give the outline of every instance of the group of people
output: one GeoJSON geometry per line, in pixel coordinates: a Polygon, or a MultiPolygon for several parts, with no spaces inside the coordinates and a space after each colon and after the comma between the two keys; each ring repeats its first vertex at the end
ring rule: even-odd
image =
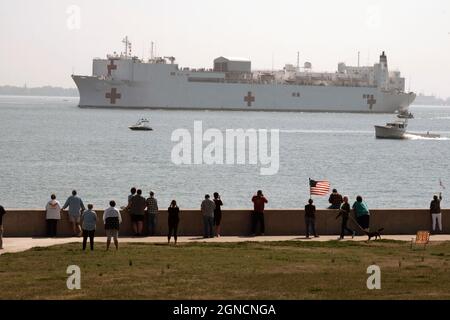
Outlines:
{"type": "MultiPolygon", "coordinates": [[[[83,236],[83,250],[86,250],[87,242],[89,238],[90,249],[94,251],[94,240],[97,223],[97,215],[92,204],[88,204],[86,209],[82,199],[77,195],[77,191],[73,190],[71,195],[67,199],[63,207],[56,198],[56,194],[52,194],[45,207],[46,213],[46,235],[54,238],[57,234],[57,226],[58,222],[61,218],[61,212],[68,207],[68,215],[74,236],[83,236]]],[[[157,200],[153,191],[150,191],[148,198],[144,198],[141,189],[137,189],[133,187],[130,191],[127,206],[121,207],[122,212],[130,214],[134,236],[143,236],[145,216],[147,215],[148,219],[148,235],[152,236],[156,234],[157,219],[159,209],[157,200]]],[[[220,237],[220,226],[222,218],[222,213],[221,208],[223,204],[219,194],[215,191],[213,200],[210,199],[210,195],[205,195],[205,199],[201,204],[201,211],[203,215],[204,229],[204,238],[211,238],[215,236],[220,237]]],[[[107,238],[107,251],[110,247],[112,239],[117,250],[118,248],[118,236],[120,224],[122,223],[122,218],[120,210],[116,208],[116,202],[112,200],[103,215],[103,221],[107,238]]],[[[168,244],[173,236],[176,245],[177,242],[178,228],[180,218],[180,210],[175,200],[172,200],[168,209],[168,244]]],[[[0,218],[3,217],[0,210],[0,218]]]]}
{"type": "MultiPolygon", "coordinates": [[[[348,197],[340,195],[336,189],[334,189],[328,200],[330,204],[329,209],[338,209],[339,212],[336,218],[342,217],[340,240],[343,239],[346,231],[353,236],[354,236],[356,232],[347,227],[348,219],[353,219],[350,215],[351,209],[348,201],[348,197]]],[[[364,232],[369,232],[370,218],[370,212],[367,205],[363,200],[361,196],[357,196],[356,200],[351,208],[355,211],[356,223],[364,232]]],[[[442,213],[441,209],[442,193],[437,194],[439,195],[434,195],[430,205],[430,212],[432,224],[432,233],[437,231],[442,232],[442,213]]],[[[312,200],[310,200],[310,204],[312,204],[312,200]]],[[[305,211],[306,213],[306,206],[305,211]]],[[[308,238],[308,231],[307,236],[308,238]]]]}
{"type": "MultiPolygon", "coordinates": [[[[154,195],[154,192],[151,191],[147,200],[142,195],[142,189],[131,188],[127,206],[123,208],[125,212],[129,213],[132,220],[134,235],[139,237],[143,235],[145,217],[146,213],[148,217],[148,235],[152,236],[156,234],[157,218],[159,209],[157,200],[154,195]]],[[[215,191],[213,201],[208,193],[202,202],[200,208],[203,216],[204,230],[204,238],[211,238],[215,236],[220,237],[220,226],[222,214],[221,207],[223,204],[219,194],[215,191]]],[[[178,227],[180,219],[180,210],[177,204],[176,200],[172,200],[168,208],[168,234],[167,237],[169,244],[173,235],[175,244],[177,243],[178,235],[178,227]]]]}
{"type": "MultiPolygon", "coordinates": [[[[335,219],[341,218],[341,230],[339,240],[344,239],[346,232],[353,237],[356,235],[356,231],[349,228],[348,223],[349,219],[353,219],[351,215],[352,208],[356,218],[356,223],[363,231],[368,232],[370,224],[370,212],[368,207],[361,196],[357,196],[351,208],[350,205],[348,196],[343,196],[335,189],[333,189],[332,193],[329,197],[329,201],[330,205],[327,209],[334,210],[338,210],[338,214],[335,219]]],[[[311,233],[314,237],[318,237],[315,226],[316,214],[316,209],[312,199],[309,199],[308,203],[305,207],[305,216],[306,236],[309,240],[311,233]]]]}
{"type": "Polygon", "coordinates": [[[143,236],[143,231],[145,214],[148,213],[148,223],[149,235],[153,236],[155,233],[157,221],[157,214],[159,209],[157,200],[154,196],[154,192],[150,190],[149,197],[146,199],[142,194],[142,190],[134,187],[130,189],[130,194],[128,197],[128,205],[122,209],[130,214],[133,230],[135,236],[143,236]]]}
{"type": "MultiPolygon", "coordinates": [[[[68,198],[63,207],[56,198],[56,194],[52,194],[46,205],[46,233],[48,237],[55,237],[57,234],[57,226],[58,222],[61,218],[61,212],[69,207],[68,214],[69,220],[72,226],[74,236],[83,236],[83,250],[86,250],[87,240],[89,237],[90,249],[94,251],[94,240],[97,223],[97,215],[92,204],[88,204],[86,209],[82,200],[77,194],[77,190],[73,190],[72,195],[68,198]]],[[[109,204],[110,206],[104,211],[103,220],[105,231],[107,238],[107,250],[109,250],[112,238],[117,251],[118,248],[118,242],[119,226],[122,221],[121,213],[116,207],[116,203],[112,200],[109,204]]]]}
{"type": "Polygon", "coordinates": [[[204,199],[201,204],[200,209],[202,213],[203,217],[203,238],[212,238],[215,236],[220,237],[220,227],[222,218],[222,214],[221,207],[224,205],[219,194],[216,192],[213,194],[214,198],[213,200],[210,199],[210,195],[206,194],[204,199]]]}
{"type": "MultiPolygon", "coordinates": [[[[55,237],[57,233],[57,225],[63,210],[68,209],[68,215],[74,236],[83,236],[82,246],[85,251],[88,238],[90,243],[90,249],[94,251],[94,241],[97,222],[97,215],[92,204],[88,204],[86,209],[82,199],[77,194],[75,189],[62,206],[53,193],[46,205],[46,233],[48,237],[55,237]]],[[[370,212],[368,207],[361,196],[357,196],[355,202],[350,206],[348,196],[343,196],[334,188],[328,200],[331,205],[327,208],[338,212],[336,219],[341,218],[341,230],[339,239],[344,239],[346,233],[354,237],[357,232],[347,226],[350,219],[363,231],[368,233],[370,224],[370,212]],[[356,220],[351,215],[352,209],[356,220]]],[[[150,191],[148,199],[143,197],[141,189],[131,188],[127,206],[121,207],[122,211],[130,214],[134,235],[139,236],[143,235],[145,217],[147,214],[148,228],[148,235],[152,236],[156,234],[156,230],[159,207],[154,192],[150,191]]],[[[204,199],[201,203],[200,208],[203,218],[203,238],[220,237],[223,203],[219,194],[215,192],[212,200],[209,194],[205,195],[204,199]]],[[[108,251],[113,240],[116,250],[119,248],[118,239],[119,231],[122,218],[120,210],[116,208],[116,202],[111,200],[108,208],[104,210],[103,221],[107,238],[106,247],[108,251]]],[[[251,218],[251,232],[252,236],[265,234],[264,210],[268,200],[264,195],[261,189],[252,197],[253,207],[251,218]],[[256,233],[259,225],[259,233],[256,233]]],[[[169,244],[173,236],[176,245],[180,218],[180,210],[177,204],[176,200],[172,200],[168,209],[168,232],[167,239],[169,244]]],[[[316,207],[313,200],[309,199],[304,209],[305,214],[306,238],[311,236],[318,237],[315,226],[316,218],[316,207]]],[[[430,204],[430,211],[432,222],[432,231],[442,231],[442,218],[441,207],[442,193],[434,196],[430,204]]],[[[3,249],[3,217],[6,213],[5,209],[0,205],[0,249],[3,249]]]]}

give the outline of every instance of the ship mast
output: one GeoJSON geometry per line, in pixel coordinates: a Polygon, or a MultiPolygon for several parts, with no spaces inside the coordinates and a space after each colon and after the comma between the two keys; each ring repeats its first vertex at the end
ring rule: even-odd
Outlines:
{"type": "Polygon", "coordinates": [[[124,43],[125,49],[124,53],[125,57],[131,56],[131,43],[128,38],[128,36],[126,36],[122,41],[123,45],[124,43]]]}
{"type": "Polygon", "coordinates": [[[151,59],[153,62],[154,58],[154,43],[152,40],[151,45],[151,59]]]}

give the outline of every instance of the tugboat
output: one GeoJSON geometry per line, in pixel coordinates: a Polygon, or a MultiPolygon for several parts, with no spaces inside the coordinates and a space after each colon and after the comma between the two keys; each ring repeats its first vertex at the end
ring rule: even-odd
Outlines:
{"type": "Polygon", "coordinates": [[[139,131],[153,131],[149,124],[149,120],[142,118],[135,124],[129,127],[130,130],[139,131]]]}
{"type": "Polygon", "coordinates": [[[403,120],[405,121],[397,121],[389,123],[388,123],[384,126],[377,126],[376,124],[375,128],[376,138],[381,139],[405,139],[405,135],[407,126],[408,125],[407,120],[403,120]]]}
{"type": "Polygon", "coordinates": [[[399,120],[394,122],[388,123],[384,126],[375,126],[375,130],[376,138],[381,139],[411,139],[416,137],[436,139],[434,138],[441,138],[440,134],[435,134],[428,132],[424,133],[416,132],[407,132],[406,129],[408,125],[408,120],[404,119],[403,121],[399,120]]]}

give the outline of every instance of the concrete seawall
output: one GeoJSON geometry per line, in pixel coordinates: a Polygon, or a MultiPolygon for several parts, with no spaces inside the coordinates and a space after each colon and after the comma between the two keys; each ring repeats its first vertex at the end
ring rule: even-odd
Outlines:
{"type": "MultiPolygon", "coordinates": [[[[372,209],[370,225],[372,230],[385,227],[383,234],[399,235],[414,234],[419,230],[431,230],[431,217],[428,209],[372,209]]],[[[44,236],[46,227],[45,211],[28,209],[8,209],[3,221],[5,237],[37,237],[44,236]]],[[[265,213],[266,236],[301,235],[305,235],[304,211],[293,209],[268,209],[265,213]]],[[[222,228],[221,235],[226,236],[246,236],[250,234],[251,228],[251,210],[223,210],[222,228]]],[[[202,216],[199,210],[181,209],[180,216],[179,235],[190,236],[201,236],[203,231],[202,216]]],[[[322,235],[338,235],[340,231],[340,219],[336,220],[337,210],[318,210],[316,216],[316,228],[318,233],[322,235]]],[[[64,212],[58,224],[58,236],[71,236],[71,229],[66,212],[64,212]]],[[[160,210],[157,225],[157,235],[167,235],[167,210],[160,210]]],[[[125,236],[132,235],[130,215],[122,212],[123,221],[121,226],[120,235],[125,236]]],[[[450,232],[450,210],[443,210],[442,214],[443,230],[444,234],[450,232]]],[[[102,217],[104,210],[96,210],[98,217],[97,230],[96,235],[103,236],[104,232],[102,217]]],[[[355,229],[354,224],[350,221],[349,226],[355,229]]]]}

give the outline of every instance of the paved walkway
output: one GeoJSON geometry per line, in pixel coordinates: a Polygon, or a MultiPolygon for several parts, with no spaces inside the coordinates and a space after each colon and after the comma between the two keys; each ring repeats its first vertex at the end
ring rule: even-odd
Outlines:
{"type": "MultiPolygon", "coordinates": [[[[335,240],[339,237],[335,236],[322,236],[318,238],[306,239],[302,236],[271,236],[249,237],[238,237],[234,236],[209,239],[204,239],[201,237],[184,237],[178,237],[178,243],[206,242],[207,243],[246,242],[251,241],[256,242],[293,241],[303,241],[307,242],[316,241],[322,241],[320,242],[335,240]]],[[[0,251],[0,255],[4,253],[10,253],[26,251],[34,247],[46,247],[56,245],[71,243],[80,243],[83,239],[75,237],[69,237],[67,238],[4,238],[4,249],[0,251]]],[[[119,238],[119,243],[167,243],[167,237],[143,237],[137,238],[127,237],[119,238]]],[[[409,242],[416,235],[383,235],[383,239],[403,241],[409,242]]],[[[431,235],[431,241],[450,241],[450,235],[431,235]]],[[[367,236],[358,236],[353,239],[346,237],[345,241],[367,241],[367,236]]],[[[96,237],[96,243],[102,243],[106,242],[106,237],[96,237]]]]}

